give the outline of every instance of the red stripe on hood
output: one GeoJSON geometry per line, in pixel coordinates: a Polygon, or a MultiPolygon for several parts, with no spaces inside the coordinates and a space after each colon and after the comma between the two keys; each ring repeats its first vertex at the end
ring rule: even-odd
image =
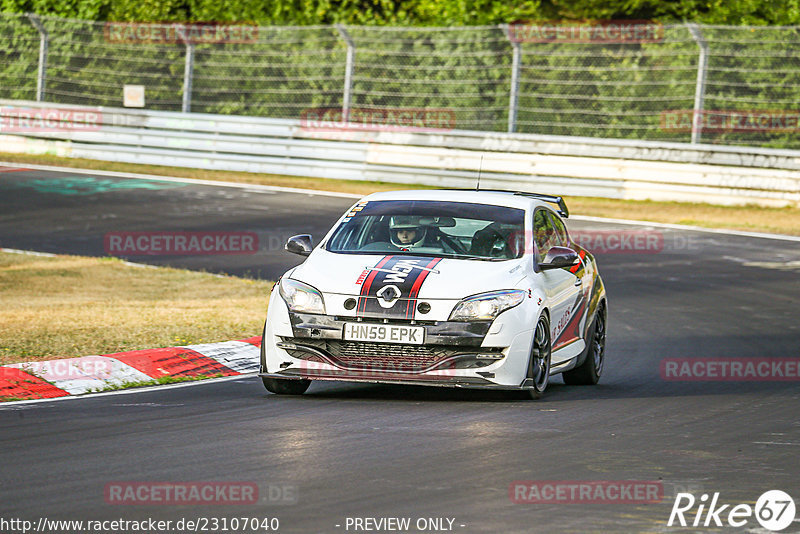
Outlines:
{"type": "MultiPolygon", "coordinates": [[[[357,314],[362,313],[366,310],[361,307],[366,308],[366,297],[369,293],[373,280],[379,271],[375,270],[371,270],[368,276],[362,284],[358,306],[357,311],[356,309],[357,314]]],[[[384,256],[372,269],[378,269],[383,267],[393,256],[384,256]]]]}
{"type": "MultiPolygon", "coordinates": [[[[416,297],[423,283],[430,271],[426,270],[422,270],[422,271],[414,283],[409,293],[406,312],[406,318],[414,318],[416,307],[416,297]]],[[[425,269],[430,269],[437,265],[441,260],[441,258],[433,258],[425,267],[425,269]]]]}

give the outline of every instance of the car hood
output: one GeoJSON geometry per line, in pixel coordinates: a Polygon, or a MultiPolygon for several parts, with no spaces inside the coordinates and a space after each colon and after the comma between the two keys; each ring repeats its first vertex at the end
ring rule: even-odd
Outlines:
{"type": "Polygon", "coordinates": [[[317,248],[304,263],[291,272],[290,277],[313,286],[323,293],[353,296],[364,294],[374,295],[384,286],[393,285],[400,291],[399,298],[460,300],[465,297],[488,291],[514,288],[525,275],[524,258],[502,261],[488,261],[403,255],[349,254],[333,253],[317,248]]]}

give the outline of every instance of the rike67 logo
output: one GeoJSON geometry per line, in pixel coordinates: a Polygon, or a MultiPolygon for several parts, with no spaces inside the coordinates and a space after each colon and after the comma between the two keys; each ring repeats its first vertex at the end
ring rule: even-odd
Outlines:
{"type": "Polygon", "coordinates": [[[794,522],[796,513],[795,502],[789,494],[780,490],[771,490],[762,494],[758,499],[754,507],[749,504],[724,504],[720,502],[720,493],[716,492],[709,498],[709,494],[703,494],[698,500],[692,493],[678,493],[674,502],[667,526],[684,527],[744,527],[754,518],[765,529],[776,532],[784,530],[794,522]]]}

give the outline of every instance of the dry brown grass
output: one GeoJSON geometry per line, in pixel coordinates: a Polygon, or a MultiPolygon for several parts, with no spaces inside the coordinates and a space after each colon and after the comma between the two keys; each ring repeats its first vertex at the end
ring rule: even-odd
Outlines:
{"type": "Polygon", "coordinates": [[[261,333],[271,282],[242,279],[168,268],[149,268],[127,265],[116,259],[102,259],[73,256],[43,257],[0,252],[0,364],[109,353],[131,350],[248,338],[261,333]]]}
{"type": "Polygon", "coordinates": [[[768,208],[757,206],[740,206],[736,207],[694,203],[639,201],[624,201],[609,199],[578,197],[566,198],[571,213],[593,216],[699,226],[709,228],[722,228],[755,232],[777,233],[793,235],[800,235],[800,209],[788,207],[784,208],[768,208]]]}
{"type": "MultiPolygon", "coordinates": [[[[601,217],[641,220],[677,224],[685,224],[705,227],[800,235],[800,208],[766,208],[755,206],[729,207],[697,203],[641,201],[631,201],[582,197],[571,197],[567,199],[571,213],[601,217]]],[[[26,155],[0,152],[0,160],[11,162],[50,165],[122,172],[129,172],[211,180],[227,181],[361,194],[382,191],[425,187],[379,182],[350,181],[237,172],[106,162],[93,160],[64,158],[46,155],[26,155]]]]}

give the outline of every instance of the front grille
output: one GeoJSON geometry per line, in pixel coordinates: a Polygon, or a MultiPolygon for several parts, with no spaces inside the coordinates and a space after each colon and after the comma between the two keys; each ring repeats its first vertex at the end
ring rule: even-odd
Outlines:
{"type": "MultiPolygon", "coordinates": [[[[313,340],[305,339],[286,339],[300,346],[303,345],[313,347],[328,356],[334,364],[345,369],[405,372],[419,372],[433,367],[454,356],[462,354],[474,354],[475,350],[457,346],[435,345],[411,345],[332,340],[313,340]]],[[[311,353],[297,349],[288,351],[294,357],[305,359],[315,359],[311,353]]],[[[490,352],[498,352],[502,349],[480,348],[481,353],[490,352]]]]}
{"type": "MultiPolygon", "coordinates": [[[[382,316],[378,317],[381,323],[388,324],[416,325],[423,326],[430,326],[439,324],[441,321],[429,320],[425,320],[418,317],[412,320],[401,318],[396,318],[382,316]]],[[[334,321],[348,322],[352,322],[357,319],[351,316],[333,316],[334,321]]]]}
{"type": "Polygon", "coordinates": [[[348,341],[328,341],[328,350],[331,356],[349,368],[364,369],[368,368],[395,369],[399,371],[418,371],[428,368],[453,355],[464,352],[463,349],[457,351],[441,346],[409,345],[388,344],[348,341]]]}

